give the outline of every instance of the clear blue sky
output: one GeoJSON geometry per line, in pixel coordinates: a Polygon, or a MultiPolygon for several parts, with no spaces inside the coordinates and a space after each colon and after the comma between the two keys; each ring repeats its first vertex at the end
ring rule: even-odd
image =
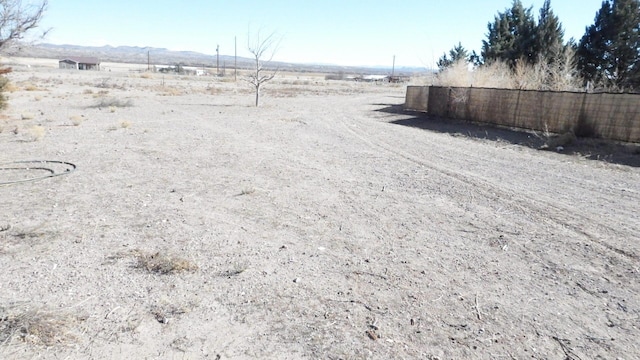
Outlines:
{"type": "MultiPolygon", "coordinates": [[[[249,26],[254,31],[262,28],[263,33],[277,32],[283,38],[273,60],[303,63],[325,63],[343,65],[391,65],[394,54],[397,66],[432,67],[439,57],[460,41],[466,49],[479,51],[487,30],[487,24],[500,12],[511,6],[512,0],[399,0],[393,1],[371,0],[187,0],[179,1],[153,0],[50,0],[49,8],[42,22],[42,27],[52,29],[44,43],[99,46],[108,45],[148,46],[215,54],[216,45],[220,44],[220,54],[234,55],[234,37],[237,37],[238,56],[247,56],[247,35],[249,26]]],[[[584,34],[585,27],[591,25],[603,0],[551,0],[552,9],[564,25],[566,41],[571,37],[578,39],[584,34]]],[[[522,0],[525,6],[533,6],[536,19],[543,0],[522,0]]]]}

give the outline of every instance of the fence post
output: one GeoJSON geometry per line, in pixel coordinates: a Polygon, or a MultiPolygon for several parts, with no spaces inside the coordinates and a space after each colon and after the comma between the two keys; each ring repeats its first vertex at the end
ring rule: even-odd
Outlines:
{"type": "Polygon", "coordinates": [[[446,118],[450,118],[451,100],[452,89],[450,86],[448,89],[447,103],[446,114],[446,118]]]}
{"type": "Polygon", "coordinates": [[[520,98],[522,91],[521,89],[517,89],[518,93],[517,98],[516,105],[514,109],[514,115],[513,117],[511,126],[516,126],[516,123],[520,124],[519,123],[517,119],[518,119],[519,110],[520,98]]]}

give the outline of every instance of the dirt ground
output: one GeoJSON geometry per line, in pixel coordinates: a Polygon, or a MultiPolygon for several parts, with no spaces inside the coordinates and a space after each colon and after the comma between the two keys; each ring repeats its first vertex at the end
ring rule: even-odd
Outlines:
{"type": "Polygon", "coordinates": [[[404,86],[325,81],[321,77],[283,73],[265,88],[262,108],[254,108],[251,91],[244,82],[218,78],[151,75],[113,66],[112,71],[82,72],[58,70],[50,63],[5,58],[14,68],[8,108],[0,122],[0,356],[5,359],[302,359],[640,359],[640,168],[631,165],[639,155],[631,151],[622,162],[595,160],[592,156],[535,150],[536,135],[475,127],[398,111],[404,100],[404,86]],[[45,160],[65,163],[19,163],[45,160]]]}

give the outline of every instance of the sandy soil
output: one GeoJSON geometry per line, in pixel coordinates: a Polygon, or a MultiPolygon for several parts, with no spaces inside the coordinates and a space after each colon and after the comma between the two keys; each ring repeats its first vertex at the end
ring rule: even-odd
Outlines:
{"type": "Polygon", "coordinates": [[[594,359],[640,359],[640,243],[640,168],[534,149],[535,135],[504,132],[485,129],[486,137],[472,136],[465,124],[433,126],[438,121],[397,111],[404,99],[404,86],[330,82],[314,77],[285,73],[266,88],[262,108],[252,107],[253,98],[246,84],[222,79],[145,75],[125,69],[109,72],[69,72],[42,65],[14,66],[9,106],[0,122],[0,183],[48,175],[46,168],[63,173],[71,167],[59,163],[25,164],[16,161],[47,160],[73,163],[78,169],[62,176],[0,186],[0,358],[182,359],[307,358],[342,359],[594,359]]]}

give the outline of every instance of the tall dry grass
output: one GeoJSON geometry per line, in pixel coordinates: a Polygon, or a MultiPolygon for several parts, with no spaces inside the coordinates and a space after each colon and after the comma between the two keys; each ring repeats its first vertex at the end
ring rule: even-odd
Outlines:
{"type": "Polygon", "coordinates": [[[439,86],[464,87],[474,87],[497,88],[529,90],[576,91],[582,91],[582,82],[576,69],[575,52],[568,50],[551,61],[541,58],[537,63],[532,65],[525,62],[518,62],[513,69],[506,62],[498,61],[476,67],[463,60],[458,61],[437,75],[433,84],[439,86]]]}
{"type": "Polygon", "coordinates": [[[466,61],[462,60],[456,62],[442,72],[438,73],[434,81],[434,85],[441,86],[464,87],[508,88],[515,88],[516,83],[511,71],[507,64],[503,62],[496,62],[479,67],[472,67],[466,61]]]}

